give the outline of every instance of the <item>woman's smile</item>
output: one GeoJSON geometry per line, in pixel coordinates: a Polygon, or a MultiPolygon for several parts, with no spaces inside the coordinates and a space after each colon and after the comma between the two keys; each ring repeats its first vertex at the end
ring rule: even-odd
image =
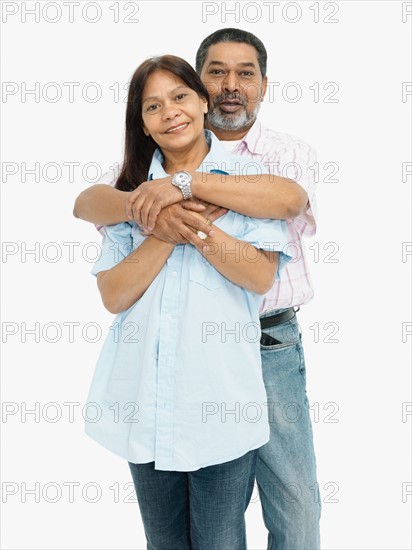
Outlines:
{"type": "Polygon", "coordinates": [[[170,128],[163,133],[168,134],[174,134],[180,132],[188,127],[189,123],[190,122],[187,122],[170,128]]]}

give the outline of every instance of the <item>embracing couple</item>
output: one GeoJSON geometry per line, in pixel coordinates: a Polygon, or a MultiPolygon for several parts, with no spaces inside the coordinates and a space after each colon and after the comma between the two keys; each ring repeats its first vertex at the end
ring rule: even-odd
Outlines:
{"type": "Polygon", "coordinates": [[[125,154],[119,172],[88,188],[76,199],[74,215],[103,227],[102,254],[93,269],[105,307],[115,314],[120,333],[110,330],[99,358],[87,400],[99,403],[103,412],[99,422],[86,424],[86,432],[100,444],[129,461],[149,550],[242,550],[246,548],[245,513],[256,481],[268,534],[268,549],[315,550],[319,548],[320,502],[316,479],[316,464],[306,388],[304,355],[296,311],[314,296],[301,239],[316,232],[314,188],[311,166],[317,161],[311,147],[291,136],[265,128],[256,118],[267,87],[265,46],[254,34],[236,29],[222,29],[205,38],[197,51],[196,71],[183,59],[168,54],[146,60],[136,69],[130,84],[126,113],[125,154]],[[114,404],[124,412],[121,421],[113,421],[114,404]],[[286,178],[293,166],[296,178],[286,178]]]}

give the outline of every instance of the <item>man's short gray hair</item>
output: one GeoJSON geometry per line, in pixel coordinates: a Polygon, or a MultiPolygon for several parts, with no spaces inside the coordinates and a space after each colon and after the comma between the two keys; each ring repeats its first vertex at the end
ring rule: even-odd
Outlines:
{"type": "Polygon", "coordinates": [[[196,56],[196,71],[200,74],[207,56],[209,47],[215,44],[223,42],[232,42],[245,43],[251,45],[256,49],[260,69],[263,79],[266,75],[267,67],[267,52],[263,43],[256,36],[249,32],[243,30],[232,28],[225,28],[214,32],[203,40],[198,49],[196,56]]]}

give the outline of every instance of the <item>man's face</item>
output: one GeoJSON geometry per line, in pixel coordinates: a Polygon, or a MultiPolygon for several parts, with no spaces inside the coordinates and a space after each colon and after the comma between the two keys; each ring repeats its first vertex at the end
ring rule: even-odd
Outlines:
{"type": "Polygon", "coordinates": [[[256,49],[249,44],[233,42],[222,42],[210,46],[200,75],[211,97],[212,108],[207,117],[209,125],[225,131],[248,129],[256,119],[261,102],[265,94],[267,85],[267,77],[263,78],[260,69],[256,49]]]}

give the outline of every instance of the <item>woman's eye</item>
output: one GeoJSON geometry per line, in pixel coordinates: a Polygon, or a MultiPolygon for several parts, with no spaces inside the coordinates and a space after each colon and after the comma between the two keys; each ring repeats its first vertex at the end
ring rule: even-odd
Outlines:
{"type": "Polygon", "coordinates": [[[149,105],[146,110],[148,111],[152,111],[157,110],[155,109],[159,106],[156,104],[151,104],[153,105],[149,105]]]}
{"type": "Polygon", "coordinates": [[[187,96],[187,94],[181,93],[183,94],[178,94],[176,97],[177,100],[180,100],[187,96]]]}

